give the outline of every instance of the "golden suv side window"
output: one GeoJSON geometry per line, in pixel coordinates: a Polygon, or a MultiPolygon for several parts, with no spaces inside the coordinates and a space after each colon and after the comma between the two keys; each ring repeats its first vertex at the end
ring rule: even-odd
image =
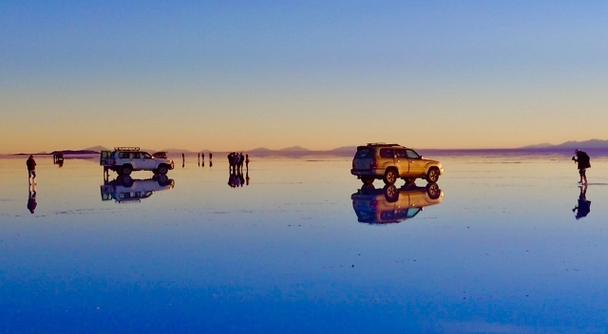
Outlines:
{"type": "Polygon", "coordinates": [[[398,158],[406,158],[407,156],[406,151],[402,149],[396,149],[395,152],[395,157],[398,158]]]}
{"type": "Polygon", "coordinates": [[[411,159],[419,159],[420,157],[417,153],[412,150],[406,150],[407,154],[407,157],[411,159]]]}
{"type": "Polygon", "coordinates": [[[382,158],[386,158],[393,159],[394,157],[394,153],[393,149],[382,148],[381,150],[380,148],[380,157],[382,158]]]}

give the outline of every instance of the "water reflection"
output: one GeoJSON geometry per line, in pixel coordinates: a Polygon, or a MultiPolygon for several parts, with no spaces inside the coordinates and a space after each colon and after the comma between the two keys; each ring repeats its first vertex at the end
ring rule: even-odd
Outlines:
{"type": "Polygon", "coordinates": [[[110,181],[104,179],[104,183],[100,188],[102,201],[114,200],[118,203],[133,202],[140,202],[141,199],[148,198],[157,191],[165,190],[174,188],[175,184],[174,180],[169,178],[165,175],[157,175],[149,179],[134,179],[129,176],[122,176],[110,181]]]}
{"type": "Polygon", "coordinates": [[[236,170],[230,169],[229,174],[228,185],[233,188],[243,187],[245,185],[249,186],[250,180],[250,179],[248,171],[246,171],[244,176],[242,170],[236,170]]]}
{"type": "Polygon", "coordinates": [[[36,189],[36,185],[37,184],[33,183],[29,185],[28,190],[28,197],[27,208],[31,214],[34,214],[35,210],[37,206],[37,201],[36,196],[37,194],[36,189]]]}
{"type": "Polygon", "coordinates": [[[397,223],[404,220],[413,218],[426,206],[438,204],[442,201],[444,194],[436,183],[430,183],[423,187],[419,187],[413,183],[410,183],[398,188],[393,185],[387,186],[381,189],[377,189],[372,185],[365,185],[355,193],[351,195],[353,208],[359,220],[357,221],[372,224],[376,224],[397,223]]]}
{"type": "Polygon", "coordinates": [[[578,221],[578,219],[586,217],[590,212],[590,207],[591,201],[587,200],[586,196],[587,186],[583,185],[579,187],[580,191],[578,200],[577,205],[571,211],[576,213],[575,217],[578,221]]]}

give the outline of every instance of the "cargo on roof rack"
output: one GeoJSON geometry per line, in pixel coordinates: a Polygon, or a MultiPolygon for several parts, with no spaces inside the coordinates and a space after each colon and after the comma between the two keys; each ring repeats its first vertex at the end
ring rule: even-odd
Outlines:
{"type": "Polygon", "coordinates": [[[367,146],[399,146],[401,145],[395,144],[388,144],[384,142],[379,142],[375,143],[367,143],[367,146]]]}
{"type": "Polygon", "coordinates": [[[114,147],[114,150],[117,151],[140,151],[140,148],[138,147],[114,147]]]}

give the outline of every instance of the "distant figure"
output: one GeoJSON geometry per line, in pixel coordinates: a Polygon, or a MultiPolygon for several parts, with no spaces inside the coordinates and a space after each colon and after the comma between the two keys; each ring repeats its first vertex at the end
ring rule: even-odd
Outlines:
{"type": "Polygon", "coordinates": [[[242,152],[239,154],[238,169],[242,171],[245,160],[245,158],[242,152]]]}
{"type": "Polygon", "coordinates": [[[248,167],[250,160],[248,154],[246,154],[245,157],[245,162],[246,168],[248,171],[248,167]]]}
{"type": "Polygon", "coordinates": [[[36,163],[33,157],[33,155],[30,155],[26,162],[27,167],[28,171],[28,182],[31,184],[35,181],[36,175],[35,169],[36,165],[36,163]]]}
{"type": "Polygon", "coordinates": [[[205,164],[204,159],[205,161],[205,154],[203,153],[201,153],[201,165],[203,168],[205,164]]]}
{"type": "Polygon", "coordinates": [[[210,162],[211,162],[213,154],[210,152],[209,154],[209,158],[210,162]]]}
{"type": "Polygon", "coordinates": [[[575,154],[572,158],[573,161],[577,162],[577,167],[579,171],[580,179],[579,183],[586,185],[588,183],[586,175],[586,169],[591,167],[590,162],[590,158],[587,153],[578,149],[576,149],[575,154]]]}
{"type": "Polygon", "coordinates": [[[185,155],[184,153],[180,154],[182,155],[182,168],[186,167],[185,166],[185,155]]]}
{"type": "Polygon", "coordinates": [[[55,152],[53,155],[53,160],[54,164],[58,164],[62,165],[64,161],[64,159],[63,152],[59,151],[60,152],[55,152]]]}
{"type": "Polygon", "coordinates": [[[27,204],[27,208],[31,214],[34,214],[34,212],[37,206],[36,195],[36,190],[35,185],[30,185],[29,192],[28,200],[27,204]]]}
{"type": "Polygon", "coordinates": [[[586,197],[586,193],[587,187],[587,185],[580,186],[580,192],[577,205],[572,210],[572,211],[577,213],[575,217],[577,220],[581,218],[585,217],[589,214],[591,201],[587,200],[586,197]]]}
{"type": "Polygon", "coordinates": [[[200,168],[200,153],[197,153],[197,164],[200,168]]]}
{"type": "Polygon", "coordinates": [[[231,174],[235,167],[233,166],[235,166],[234,162],[235,158],[235,154],[236,153],[232,152],[227,155],[227,159],[229,164],[229,172],[230,170],[231,174]]]}

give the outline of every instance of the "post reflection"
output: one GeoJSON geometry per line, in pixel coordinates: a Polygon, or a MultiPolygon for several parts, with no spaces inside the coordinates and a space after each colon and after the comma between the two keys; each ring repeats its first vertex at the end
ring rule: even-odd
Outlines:
{"type": "Polygon", "coordinates": [[[373,185],[365,185],[355,193],[351,195],[353,208],[358,218],[358,222],[373,224],[379,224],[398,223],[404,220],[413,218],[427,206],[438,204],[442,201],[444,194],[437,183],[430,183],[423,187],[419,187],[413,183],[409,183],[399,188],[393,185],[386,186],[380,189],[376,189],[373,185]]]}
{"type": "Polygon", "coordinates": [[[579,187],[580,189],[577,205],[572,209],[572,212],[575,212],[575,217],[577,220],[585,217],[590,213],[590,209],[591,201],[587,200],[586,196],[587,186],[583,185],[579,187]]]}
{"type": "Polygon", "coordinates": [[[100,188],[102,201],[114,200],[116,203],[139,202],[143,199],[150,197],[153,194],[158,191],[173,189],[175,185],[175,181],[169,178],[165,175],[157,175],[149,179],[134,179],[129,176],[120,176],[114,180],[108,181],[106,178],[100,188]]]}

